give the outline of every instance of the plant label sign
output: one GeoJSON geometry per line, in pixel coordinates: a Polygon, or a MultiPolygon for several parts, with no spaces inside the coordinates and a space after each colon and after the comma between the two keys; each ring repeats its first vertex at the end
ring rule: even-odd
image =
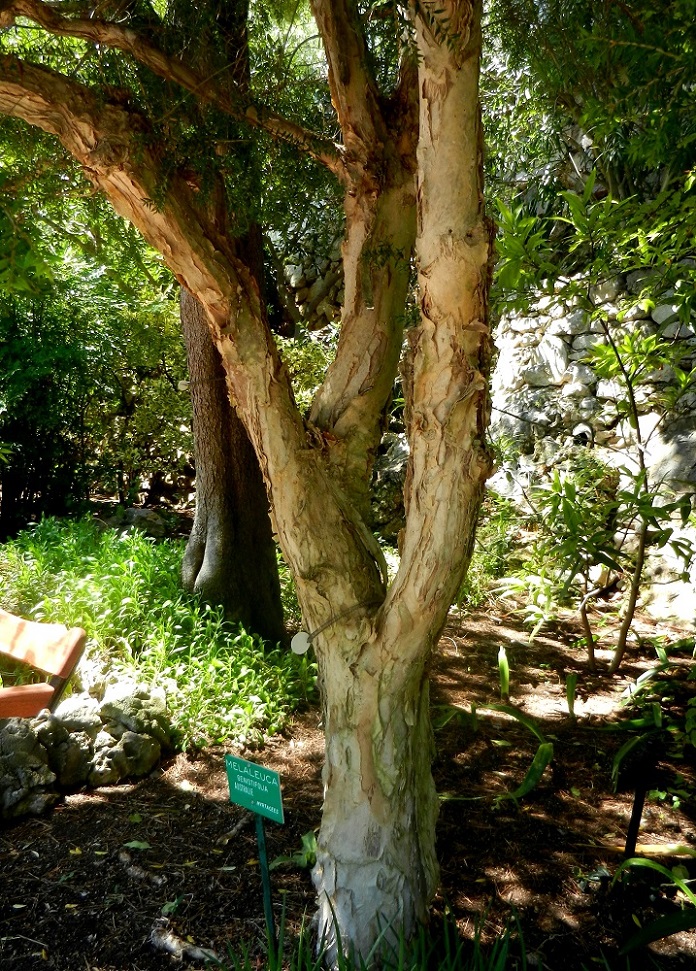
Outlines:
{"type": "Polygon", "coordinates": [[[239,757],[227,754],[225,758],[226,769],[230,792],[230,801],[257,814],[279,823],[284,823],[284,816],[279,773],[239,757]]]}

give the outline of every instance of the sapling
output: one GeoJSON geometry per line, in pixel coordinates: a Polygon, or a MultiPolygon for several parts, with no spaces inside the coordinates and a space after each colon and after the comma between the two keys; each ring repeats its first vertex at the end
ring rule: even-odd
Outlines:
{"type": "Polygon", "coordinates": [[[509,701],[509,685],[510,679],[509,664],[505,647],[501,646],[498,653],[498,663],[500,686],[500,696],[503,701],[509,701]]]}
{"type": "Polygon", "coordinates": [[[576,672],[574,672],[567,675],[566,680],[566,698],[570,717],[574,722],[576,718],[575,709],[575,702],[578,676],[576,672]]]}

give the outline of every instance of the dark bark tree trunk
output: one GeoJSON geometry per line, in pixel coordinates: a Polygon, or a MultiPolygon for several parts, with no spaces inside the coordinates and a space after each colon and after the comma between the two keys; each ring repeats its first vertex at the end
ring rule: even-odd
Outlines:
{"type": "Polygon", "coordinates": [[[276,554],[265,489],[256,456],[245,430],[230,401],[220,356],[211,339],[206,315],[197,300],[185,290],[181,291],[181,321],[187,352],[193,410],[196,471],[196,513],[182,564],[182,581],[186,589],[199,593],[209,602],[221,604],[228,615],[268,640],[281,642],[285,637],[276,554]]]}

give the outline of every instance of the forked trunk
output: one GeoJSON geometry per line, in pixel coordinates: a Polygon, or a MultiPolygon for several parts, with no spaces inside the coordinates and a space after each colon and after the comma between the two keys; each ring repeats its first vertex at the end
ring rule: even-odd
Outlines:
{"type": "Polygon", "coordinates": [[[366,959],[381,932],[408,938],[425,915],[438,879],[434,847],[437,800],[430,772],[431,748],[426,674],[429,657],[468,566],[484,484],[492,464],[485,438],[489,409],[486,379],[490,355],[487,299],[491,265],[491,228],[483,213],[482,142],[478,100],[478,67],[480,52],[480,4],[445,0],[430,15],[422,4],[414,12],[419,54],[420,126],[418,149],[418,225],[416,246],[421,304],[420,324],[410,331],[406,387],[408,432],[411,451],[405,494],[407,518],[400,545],[402,562],[381,606],[359,631],[334,626],[330,641],[317,640],[324,701],[327,748],[324,809],[314,878],[318,893],[320,927],[333,961],[338,938],[366,959]]]}

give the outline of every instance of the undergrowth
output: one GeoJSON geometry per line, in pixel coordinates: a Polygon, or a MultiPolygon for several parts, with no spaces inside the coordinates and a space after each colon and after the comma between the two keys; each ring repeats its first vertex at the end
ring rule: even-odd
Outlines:
{"type": "Polygon", "coordinates": [[[184,747],[233,739],[260,740],[261,734],[280,731],[289,714],[314,695],[315,673],[313,663],[282,648],[270,646],[224,619],[221,610],[181,591],[179,577],[183,540],[154,541],[137,531],[108,529],[87,518],[79,521],[47,519],[0,547],[0,603],[5,609],[33,619],[84,627],[88,635],[88,654],[110,669],[166,688],[173,726],[184,747]]]}
{"type": "Polygon", "coordinates": [[[277,942],[269,942],[263,956],[238,943],[229,947],[226,959],[213,959],[212,966],[229,971],[321,971],[328,966],[340,971],[366,971],[370,968],[379,967],[386,971],[493,971],[525,971],[528,966],[524,943],[518,922],[514,920],[495,938],[487,944],[482,942],[483,919],[477,924],[472,942],[461,935],[453,918],[446,915],[435,933],[422,927],[409,943],[402,938],[389,943],[387,933],[381,934],[368,957],[357,958],[347,955],[339,937],[333,961],[328,959],[329,949],[317,945],[311,925],[303,923],[297,937],[287,933],[283,914],[277,942]]]}
{"type": "Polygon", "coordinates": [[[469,568],[457,598],[457,603],[460,608],[474,609],[482,606],[494,598],[495,581],[504,575],[510,568],[510,561],[514,547],[514,538],[518,531],[521,518],[511,501],[489,493],[485,498],[476,534],[476,540],[469,568]]]}

